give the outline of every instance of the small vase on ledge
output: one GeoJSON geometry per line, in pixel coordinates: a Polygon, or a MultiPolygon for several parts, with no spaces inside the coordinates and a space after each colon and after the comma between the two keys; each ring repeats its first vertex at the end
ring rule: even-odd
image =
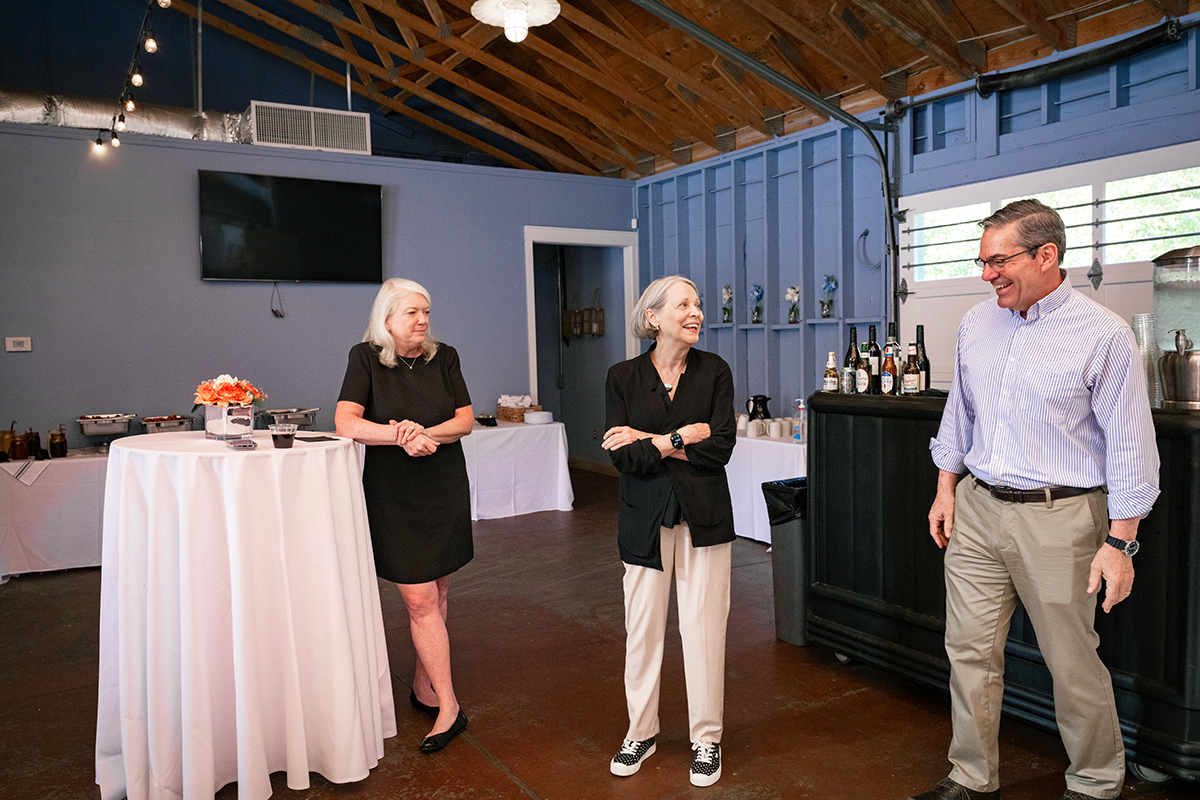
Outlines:
{"type": "Polygon", "coordinates": [[[788,324],[798,324],[799,320],[799,313],[797,304],[792,304],[788,311],[787,320],[788,324]]]}
{"type": "Polygon", "coordinates": [[[820,316],[823,318],[830,318],[832,315],[832,310],[833,300],[820,300],[820,316]]]}
{"type": "Polygon", "coordinates": [[[751,320],[752,324],[762,324],[762,309],[761,304],[757,304],[753,307],[751,320]]]}
{"type": "Polygon", "coordinates": [[[732,323],[732,308],[728,306],[722,306],[722,323],[732,323]]]}

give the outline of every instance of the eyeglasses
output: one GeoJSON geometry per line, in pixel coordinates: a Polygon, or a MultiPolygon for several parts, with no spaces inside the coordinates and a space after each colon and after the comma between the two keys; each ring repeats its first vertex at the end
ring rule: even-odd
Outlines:
{"type": "Polygon", "coordinates": [[[973,259],[974,264],[981,270],[989,266],[994,270],[998,270],[1010,261],[1025,254],[1032,254],[1039,250],[1042,244],[1034,247],[1023,250],[1011,255],[995,257],[985,260],[977,258],[973,259]]]}

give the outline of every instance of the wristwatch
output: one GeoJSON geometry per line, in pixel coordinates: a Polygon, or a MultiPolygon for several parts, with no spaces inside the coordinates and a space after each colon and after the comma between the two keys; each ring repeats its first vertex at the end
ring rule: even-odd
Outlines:
{"type": "Polygon", "coordinates": [[[1126,556],[1131,557],[1135,555],[1140,549],[1140,544],[1137,540],[1126,541],[1110,535],[1106,539],[1106,543],[1120,551],[1126,556]]]}
{"type": "Polygon", "coordinates": [[[670,442],[673,448],[678,449],[684,449],[684,442],[681,436],[677,430],[670,432],[670,442]]]}

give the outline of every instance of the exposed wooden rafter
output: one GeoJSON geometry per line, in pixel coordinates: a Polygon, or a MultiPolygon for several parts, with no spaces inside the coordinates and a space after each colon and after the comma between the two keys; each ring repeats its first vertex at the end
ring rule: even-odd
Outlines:
{"type": "Polygon", "coordinates": [[[977,73],[976,67],[959,53],[958,43],[952,40],[929,21],[920,8],[905,0],[851,0],[858,6],[891,29],[921,52],[926,54],[936,63],[941,65],[963,79],[969,79],[977,73]]]}
{"type": "Polygon", "coordinates": [[[1065,28],[1047,19],[1049,15],[1040,0],[995,0],[995,2],[1011,14],[1018,22],[1027,26],[1040,39],[1056,51],[1066,50],[1075,46],[1068,36],[1065,28]]]}

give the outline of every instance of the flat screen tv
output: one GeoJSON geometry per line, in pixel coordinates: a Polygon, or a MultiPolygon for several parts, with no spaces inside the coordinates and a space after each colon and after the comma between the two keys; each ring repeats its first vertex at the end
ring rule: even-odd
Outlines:
{"type": "Polygon", "coordinates": [[[376,185],[199,170],[200,246],[203,279],[282,282],[382,283],[382,189],[376,185]]]}

